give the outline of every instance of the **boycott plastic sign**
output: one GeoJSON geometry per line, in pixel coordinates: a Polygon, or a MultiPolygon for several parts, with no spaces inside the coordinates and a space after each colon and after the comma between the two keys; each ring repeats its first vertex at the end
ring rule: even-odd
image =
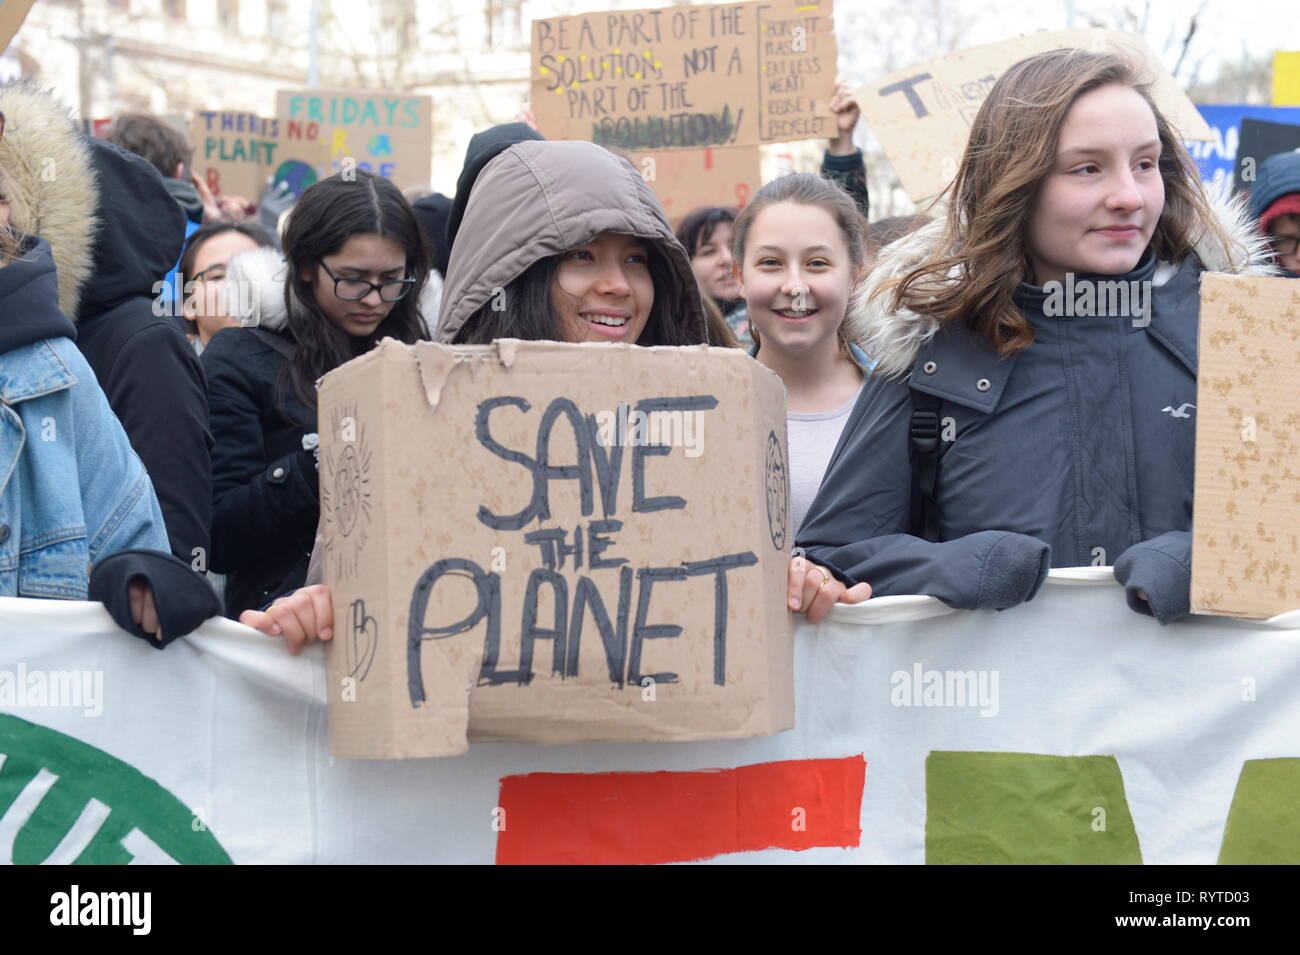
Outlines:
{"type": "Polygon", "coordinates": [[[470,741],[688,740],[768,735],[793,725],[791,619],[783,601],[790,543],[784,391],[778,378],[737,350],[502,341],[486,346],[400,345],[389,340],[326,376],[321,386],[321,501],[326,548],[325,579],[332,589],[337,635],[330,652],[329,701],[333,753],[342,756],[420,757],[461,753],[470,741]]]}
{"type": "Polygon", "coordinates": [[[1210,140],[1210,128],[1146,42],[1140,37],[1109,30],[1081,29],[1038,34],[965,50],[894,73],[855,92],[858,103],[912,199],[920,203],[941,193],[954,178],[978,109],[1000,75],[1019,60],[1063,47],[1118,52],[1144,65],[1153,82],[1152,92],[1155,102],[1184,139],[1210,140]]]}
{"type": "Polygon", "coordinates": [[[835,82],[837,51],[830,0],[813,3],[778,1],[592,13],[533,21],[531,107],[546,138],[587,140],[632,151],[750,145],[827,137],[833,134],[833,117],[827,108],[835,82]]]}
{"type": "Polygon", "coordinates": [[[309,177],[312,182],[351,168],[362,169],[393,180],[402,189],[429,184],[432,152],[431,98],[423,95],[341,90],[281,90],[277,95],[277,115],[281,148],[279,160],[290,183],[309,177]]]}

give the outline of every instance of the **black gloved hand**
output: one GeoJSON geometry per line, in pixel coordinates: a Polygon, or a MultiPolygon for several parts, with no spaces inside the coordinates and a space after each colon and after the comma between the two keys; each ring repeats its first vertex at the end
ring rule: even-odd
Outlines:
{"type": "Polygon", "coordinates": [[[100,560],[92,569],[89,582],[89,598],[103,603],[119,627],[161,649],[172,641],[197,629],[205,620],[222,612],[221,602],[208,581],[172,554],[158,551],[131,549],[116,552],[100,560]],[[162,635],[162,640],[148,634],[132,617],[129,594],[130,583],[139,577],[152,593],[162,635]]]}

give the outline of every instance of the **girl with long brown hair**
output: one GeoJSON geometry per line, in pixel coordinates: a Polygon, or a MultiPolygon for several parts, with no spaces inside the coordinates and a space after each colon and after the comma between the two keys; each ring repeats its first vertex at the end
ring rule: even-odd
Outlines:
{"type": "Polygon", "coordinates": [[[817,620],[850,588],[868,583],[876,595],[924,592],[960,608],[1006,608],[1033,597],[1050,566],[1112,565],[1132,607],[1166,622],[1188,613],[1199,285],[1202,272],[1264,273],[1266,256],[1240,207],[1212,207],[1176,132],[1157,107],[1139,68],[1111,53],[1057,50],[1022,60],[1001,75],[977,114],[943,217],[886,249],[872,274],[855,291],[848,319],[849,332],[878,363],[847,424],[797,542],[807,557],[791,564],[789,605],[817,620]]]}

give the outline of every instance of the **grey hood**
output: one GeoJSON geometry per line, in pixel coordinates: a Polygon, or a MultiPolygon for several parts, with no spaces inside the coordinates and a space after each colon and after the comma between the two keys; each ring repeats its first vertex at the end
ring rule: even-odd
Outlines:
{"type": "Polygon", "coordinates": [[[691,319],[700,329],[697,341],[705,341],[705,314],[688,256],[677,240],[654,193],[629,162],[602,147],[579,141],[530,141],[516,144],[492,160],[483,170],[475,183],[450,256],[437,328],[437,341],[451,342],[471,315],[491,299],[496,289],[505,287],[539,260],[580,247],[607,230],[654,242],[683,288],[690,289],[691,319]]]}

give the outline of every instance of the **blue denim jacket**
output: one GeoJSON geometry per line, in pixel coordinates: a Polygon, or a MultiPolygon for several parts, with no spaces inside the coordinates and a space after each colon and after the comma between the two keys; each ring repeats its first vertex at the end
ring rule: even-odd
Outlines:
{"type": "Polygon", "coordinates": [[[131,547],[167,552],[169,547],[163,519],[151,482],[84,358],[70,338],[47,338],[0,354],[0,596],[86,599],[90,564],[111,553],[131,547]]]}

